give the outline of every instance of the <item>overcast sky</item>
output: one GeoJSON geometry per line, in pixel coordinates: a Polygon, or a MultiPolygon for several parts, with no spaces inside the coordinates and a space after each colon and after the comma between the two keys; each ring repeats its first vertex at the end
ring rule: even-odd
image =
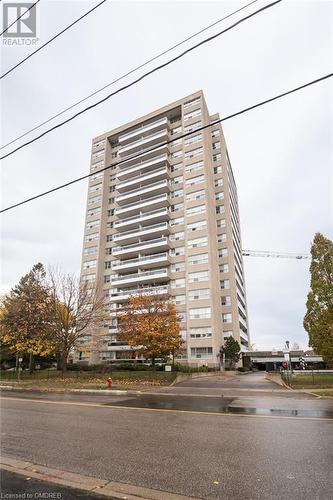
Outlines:
{"type": "MultiPolygon", "coordinates": [[[[312,2],[284,1],[260,14],[126,91],[5,160],[2,165],[2,206],[8,205],[88,172],[91,138],[200,89],[204,91],[210,112],[224,116],[332,71],[332,1],[312,2]]],[[[291,96],[226,122],[223,127],[238,187],[243,245],[246,249],[309,253],[312,238],[317,230],[332,238],[332,82],[328,80],[291,96]]],[[[2,145],[30,128],[177,42],[247,3],[234,2],[162,2],[115,2],[110,0],[2,81],[2,145]]],[[[66,271],[79,273],[86,201],[86,181],[4,214],[2,224],[2,290],[9,290],[38,260],[47,265],[59,265],[66,271]]],[[[286,339],[307,347],[307,336],[302,326],[309,281],[309,261],[245,257],[245,265],[251,341],[259,349],[282,348],[286,339]]],[[[40,17],[40,39],[43,43],[93,6],[92,2],[71,1],[61,2],[42,0],[38,6],[40,17]]],[[[22,47],[1,47],[2,72],[27,55],[29,50],[22,47]]],[[[214,33],[269,2],[258,2],[208,32],[214,33]]]]}

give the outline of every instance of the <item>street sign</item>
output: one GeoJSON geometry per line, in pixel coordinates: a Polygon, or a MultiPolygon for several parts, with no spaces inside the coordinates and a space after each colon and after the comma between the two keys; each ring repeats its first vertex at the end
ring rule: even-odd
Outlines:
{"type": "Polygon", "coordinates": [[[290,358],[290,356],[289,352],[285,352],[284,354],[284,358],[286,362],[289,362],[290,358]]]}

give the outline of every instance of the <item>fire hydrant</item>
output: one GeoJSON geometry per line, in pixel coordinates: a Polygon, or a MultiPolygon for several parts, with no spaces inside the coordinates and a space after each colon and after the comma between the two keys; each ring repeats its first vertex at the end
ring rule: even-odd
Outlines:
{"type": "Polygon", "coordinates": [[[113,382],[111,377],[110,376],[107,380],[107,385],[109,389],[112,389],[112,384],[113,382]]]}

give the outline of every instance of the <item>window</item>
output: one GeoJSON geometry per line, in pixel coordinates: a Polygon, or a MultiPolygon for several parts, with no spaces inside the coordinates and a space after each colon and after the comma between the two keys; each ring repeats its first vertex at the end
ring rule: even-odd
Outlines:
{"type": "Polygon", "coordinates": [[[115,201],[115,199],[116,198],[112,197],[108,199],[108,204],[113,204],[115,201]]]}
{"type": "Polygon", "coordinates": [[[178,312],[179,316],[180,316],[180,320],[181,322],[185,322],[187,317],[187,316],[186,312],[178,312]]]}
{"type": "Polygon", "coordinates": [[[216,179],[214,183],[215,185],[215,187],[222,187],[223,185],[223,179],[216,179]]]}
{"type": "Polygon", "coordinates": [[[90,234],[85,236],[85,242],[89,242],[94,241],[99,239],[99,234],[97,233],[93,233],[95,234],[90,234]]]}
{"type": "Polygon", "coordinates": [[[181,288],[185,287],[185,278],[180,278],[171,281],[171,288],[181,288]]]}
{"type": "Polygon", "coordinates": [[[200,175],[200,176],[193,177],[189,179],[186,180],[185,183],[188,186],[190,186],[198,184],[204,182],[204,175],[200,175]]]}
{"type": "Polygon", "coordinates": [[[95,220],[95,221],[88,222],[86,225],[86,229],[91,229],[96,228],[100,225],[100,221],[99,220],[95,220]]]}
{"type": "Polygon", "coordinates": [[[108,261],[104,262],[104,265],[105,269],[111,269],[111,261],[108,261]]]}
{"type": "Polygon", "coordinates": [[[174,152],[170,154],[171,159],[178,158],[182,157],[183,153],[183,152],[180,148],[180,150],[174,152]]]}
{"type": "Polygon", "coordinates": [[[96,204],[97,203],[101,202],[101,196],[94,196],[90,198],[88,198],[88,205],[96,204]]]}
{"type": "Polygon", "coordinates": [[[170,255],[173,256],[177,256],[184,255],[185,253],[185,249],[182,245],[182,247],[177,247],[173,249],[170,250],[170,255]]]}
{"type": "Polygon", "coordinates": [[[222,166],[217,166],[219,167],[214,167],[214,174],[218,174],[222,173],[222,166]]]}
{"type": "Polygon", "coordinates": [[[220,130],[214,130],[211,132],[211,136],[214,137],[218,137],[220,134],[220,130]]]}
{"type": "Polygon", "coordinates": [[[229,272],[229,268],[228,264],[221,264],[219,267],[219,272],[222,273],[227,273],[229,272]]]}
{"type": "Polygon", "coordinates": [[[225,212],[225,210],[224,205],[219,205],[221,206],[217,206],[216,209],[216,214],[221,214],[225,212]]]}
{"type": "Polygon", "coordinates": [[[106,241],[109,242],[113,240],[113,235],[107,235],[106,237],[106,241]]]}
{"type": "Polygon", "coordinates": [[[188,241],[188,247],[189,249],[193,248],[204,247],[202,246],[207,246],[207,237],[201,237],[203,238],[199,238],[191,240],[188,241]]]}
{"type": "Polygon", "coordinates": [[[230,287],[230,281],[228,280],[222,280],[221,279],[220,284],[221,289],[229,289],[230,287]]]}
{"type": "Polygon", "coordinates": [[[175,177],[172,179],[171,180],[171,184],[174,185],[183,183],[183,176],[179,176],[175,177]]]}
{"type": "Polygon", "coordinates": [[[182,127],[181,126],[177,126],[179,127],[176,127],[171,130],[171,134],[173,135],[181,132],[182,131],[182,127]]]}
{"type": "Polygon", "coordinates": [[[176,295],[175,297],[174,295],[173,301],[175,305],[184,305],[186,302],[186,296],[184,295],[176,295]]]}
{"type": "Polygon", "coordinates": [[[204,271],[192,272],[188,274],[188,282],[190,283],[199,282],[208,281],[208,270],[204,271]]]}
{"type": "Polygon", "coordinates": [[[188,257],[188,263],[191,265],[201,264],[208,263],[208,253],[203,253],[205,254],[201,254],[193,255],[188,257]]]}
{"type": "Polygon", "coordinates": [[[83,250],[83,254],[86,255],[93,254],[97,252],[97,246],[90,246],[92,247],[88,247],[83,250]]]}
{"type": "Polygon", "coordinates": [[[109,193],[115,192],[115,186],[110,186],[109,189],[109,193]]]}
{"type": "Polygon", "coordinates": [[[104,278],[104,283],[109,283],[111,278],[110,275],[105,275],[104,278]]]}
{"type": "Polygon", "coordinates": [[[112,248],[106,248],[105,251],[106,255],[111,255],[112,253],[112,248]]]}
{"type": "Polygon", "coordinates": [[[177,204],[171,205],[171,211],[173,212],[178,210],[182,210],[183,208],[183,203],[179,203],[177,204]]]}
{"type": "Polygon", "coordinates": [[[89,187],[89,193],[97,191],[100,191],[102,188],[102,183],[98,184],[97,184],[89,187]]]}
{"type": "Polygon", "coordinates": [[[172,197],[174,198],[181,197],[183,196],[183,190],[181,189],[177,190],[176,190],[172,193],[172,197]]]}
{"type": "Polygon", "coordinates": [[[188,137],[184,139],[184,143],[185,145],[189,145],[200,141],[202,140],[202,135],[200,132],[199,134],[188,137]]]}
{"type": "Polygon", "coordinates": [[[194,117],[202,115],[201,114],[201,109],[197,109],[197,110],[184,114],[184,121],[187,120],[194,118],[194,117]]]}
{"type": "Polygon", "coordinates": [[[183,168],[183,164],[181,163],[177,163],[179,164],[176,164],[172,166],[171,167],[171,172],[177,172],[182,170],[183,168]]]}
{"type": "Polygon", "coordinates": [[[219,141],[214,143],[213,144],[213,150],[219,149],[221,147],[221,143],[219,141]]]}
{"type": "Polygon", "coordinates": [[[226,340],[228,338],[233,336],[233,332],[231,331],[225,331],[223,332],[224,340],[226,340]]]}
{"type": "Polygon", "coordinates": [[[218,251],[218,256],[221,257],[227,257],[228,255],[228,250],[225,248],[223,248],[218,251]]]}
{"type": "Polygon", "coordinates": [[[201,191],[197,191],[190,193],[189,192],[186,196],[186,201],[191,201],[204,199],[205,195],[205,191],[203,190],[199,190],[201,191]]]}
{"type": "Polygon", "coordinates": [[[190,224],[187,225],[187,230],[189,231],[193,231],[205,229],[207,228],[207,222],[206,220],[204,221],[200,221],[190,224]]]}
{"type": "Polygon", "coordinates": [[[112,217],[114,214],[114,209],[108,209],[107,212],[108,217],[112,217]]]}
{"type": "Polygon", "coordinates": [[[205,205],[200,205],[198,206],[192,207],[187,209],[186,212],[187,215],[190,216],[200,214],[205,212],[206,210],[206,209],[205,205]]]}
{"type": "Polygon", "coordinates": [[[186,102],[185,104],[184,102],[184,109],[185,109],[197,103],[200,103],[200,97],[201,96],[197,97],[191,100],[186,102]]]}
{"type": "Polygon", "coordinates": [[[219,152],[218,154],[214,154],[213,157],[213,161],[220,161],[221,159],[221,155],[219,152]]]}
{"type": "Polygon", "coordinates": [[[217,220],[217,226],[218,228],[222,228],[226,226],[226,222],[225,219],[221,219],[217,220]]]}
{"type": "Polygon", "coordinates": [[[169,226],[174,226],[182,224],[184,224],[184,219],[183,217],[179,217],[181,218],[171,219],[169,223],[171,225],[169,226]]]}
{"type": "Polygon", "coordinates": [[[103,167],[104,163],[103,161],[99,161],[97,162],[92,165],[91,166],[91,170],[96,170],[103,167]]]}
{"type": "Polygon", "coordinates": [[[185,170],[187,173],[191,173],[191,172],[202,168],[203,166],[203,161],[197,161],[199,162],[192,163],[186,166],[185,169],[185,170]]]}
{"type": "Polygon", "coordinates": [[[176,146],[180,144],[182,144],[182,139],[180,138],[178,139],[173,139],[171,143],[171,147],[176,146]]]}
{"type": "Polygon", "coordinates": [[[187,334],[186,330],[180,330],[179,334],[180,334],[182,340],[185,341],[186,341],[187,334]]]}
{"type": "Polygon", "coordinates": [[[213,355],[212,347],[193,347],[195,348],[191,348],[191,358],[200,359],[212,359],[213,355]]]}
{"type": "Polygon", "coordinates": [[[170,241],[179,241],[184,239],[184,232],[176,232],[178,233],[170,234],[169,240],[170,238],[170,241]]]}
{"type": "Polygon", "coordinates": [[[216,193],[215,196],[216,201],[221,200],[225,199],[224,198],[224,193],[222,192],[218,192],[220,193],[216,193]]]}
{"type": "Polygon", "coordinates": [[[184,156],[185,158],[185,159],[194,157],[199,155],[203,153],[203,148],[201,147],[199,148],[185,152],[184,156]]]}
{"type": "Polygon", "coordinates": [[[180,263],[175,263],[171,265],[171,271],[174,272],[181,272],[185,271],[185,262],[178,262],[180,263]]]}
{"type": "Polygon", "coordinates": [[[106,142],[106,140],[104,139],[99,141],[98,141],[93,144],[93,147],[96,148],[105,146],[106,142]]]}
{"type": "Polygon", "coordinates": [[[218,243],[225,242],[227,238],[226,237],[226,233],[225,233],[218,235],[217,238],[218,243]]]}
{"type": "Polygon", "coordinates": [[[231,304],[231,297],[229,296],[222,296],[221,299],[221,305],[224,306],[230,306],[231,304]]]}
{"type": "Polygon", "coordinates": [[[185,127],[184,128],[184,133],[187,133],[195,130],[200,127],[201,127],[202,123],[201,121],[198,121],[194,123],[185,127]]]}
{"type": "Polygon", "coordinates": [[[232,321],[232,314],[230,313],[229,313],[222,314],[222,317],[223,323],[231,323],[232,321]]]}
{"type": "Polygon", "coordinates": [[[92,156],[93,159],[100,158],[98,157],[104,156],[104,150],[101,150],[101,151],[94,153],[92,156]]]}
{"type": "Polygon", "coordinates": [[[189,299],[192,300],[202,300],[209,299],[210,297],[210,290],[208,289],[199,289],[195,290],[190,290],[189,293],[189,299]]]}
{"type": "Polygon", "coordinates": [[[209,327],[204,327],[200,328],[191,328],[190,331],[190,338],[208,338],[212,337],[212,329],[209,327]]]}
{"type": "Polygon", "coordinates": [[[205,307],[207,308],[202,308],[190,309],[189,312],[189,318],[192,319],[209,319],[211,316],[211,308],[209,307],[205,307]]]}
{"type": "Polygon", "coordinates": [[[97,215],[101,212],[101,208],[99,207],[96,208],[87,210],[87,217],[91,217],[92,216],[97,215]]]}
{"type": "Polygon", "coordinates": [[[83,266],[82,266],[84,270],[92,268],[95,268],[96,266],[97,261],[96,260],[93,260],[89,261],[83,262],[83,266]]]}
{"type": "Polygon", "coordinates": [[[82,281],[86,283],[90,283],[95,281],[96,277],[96,274],[86,274],[88,275],[83,275],[82,277],[82,281]]]}
{"type": "Polygon", "coordinates": [[[92,181],[94,181],[102,178],[103,176],[103,172],[99,173],[97,173],[91,176],[90,179],[92,181]]]}

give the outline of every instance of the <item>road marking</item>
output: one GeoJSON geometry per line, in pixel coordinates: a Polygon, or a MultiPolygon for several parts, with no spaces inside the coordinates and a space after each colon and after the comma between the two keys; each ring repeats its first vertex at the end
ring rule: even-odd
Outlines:
{"type": "Polygon", "coordinates": [[[1,397],[0,400],[12,400],[16,401],[37,403],[44,404],[53,404],[73,406],[78,406],[100,408],[108,409],[131,410],[136,411],[177,413],[198,415],[215,416],[222,416],[220,417],[229,416],[238,417],[261,418],[278,419],[309,420],[332,421],[333,418],[315,417],[289,416],[267,415],[243,414],[229,412],[227,413],[223,413],[189,410],[166,409],[150,408],[144,408],[128,406],[118,406],[109,405],[107,406],[101,403],[86,403],[62,401],[53,401],[23,398],[9,397],[1,397]]]}

